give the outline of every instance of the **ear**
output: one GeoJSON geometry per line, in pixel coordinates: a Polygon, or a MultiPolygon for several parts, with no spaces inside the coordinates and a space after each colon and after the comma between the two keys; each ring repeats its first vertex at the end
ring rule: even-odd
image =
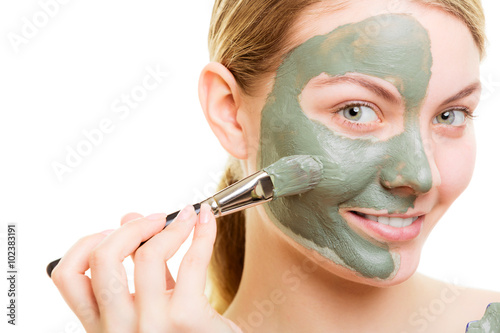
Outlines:
{"type": "Polygon", "coordinates": [[[238,121],[238,112],[243,112],[240,110],[241,102],[241,95],[240,89],[232,73],[226,67],[219,63],[215,62],[210,62],[202,71],[200,77],[198,90],[200,102],[205,116],[212,130],[221,144],[230,154],[239,159],[247,159],[247,150],[245,137],[243,128],[238,121]]]}

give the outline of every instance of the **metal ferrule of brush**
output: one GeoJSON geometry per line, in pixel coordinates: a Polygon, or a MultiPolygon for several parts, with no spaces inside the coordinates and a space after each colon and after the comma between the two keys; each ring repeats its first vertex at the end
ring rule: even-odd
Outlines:
{"type": "Polygon", "coordinates": [[[215,217],[218,217],[226,215],[272,200],[274,187],[272,180],[268,173],[264,171],[260,171],[252,175],[241,180],[222,190],[211,197],[199,203],[201,204],[205,203],[210,206],[215,217]]]}

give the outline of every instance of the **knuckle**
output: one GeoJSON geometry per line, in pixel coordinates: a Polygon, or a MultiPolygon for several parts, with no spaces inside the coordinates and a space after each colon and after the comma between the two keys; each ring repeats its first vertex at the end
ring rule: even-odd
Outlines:
{"type": "Polygon", "coordinates": [[[183,238],[189,236],[190,231],[192,230],[192,226],[191,226],[187,223],[183,224],[179,224],[174,222],[175,223],[170,224],[166,230],[165,228],[165,232],[169,232],[168,233],[180,238],[181,237],[183,238]]]}
{"type": "Polygon", "coordinates": [[[158,255],[158,251],[151,246],[151,244],[146,244],[148,245],[144,245],[137,250],[135,254],[134,260],[136,264],[145,263],[149,263],[157,259],[158,255]]]}
{"type": "Polygon", "coordinates": [[[65,283],[70,279],[69,274],[59,265],[53,269],[51,276],[51,278],[56,286],[59,288],[64,287],[65,283]]]}
{"type": "Polygon", "coordinates": [[[208,246],[213,245],[213,243],[215,239],[215,232],[212,232],[212,230],[204,230],[201,232],[197,233],[195,238],[194,241],[202,244],[202,246],[208,246]]]}
{"type": "Polygon", "coordinates": [[[98,246],[98,247],[92,250],[89,257],[89,266],[92,268],[105,267],[109,262],[109,251],[108,251],[102,246],[98,246]]]}
{"type": "Polygon", "coordinates": [[[170,326],[172,327],[173,331],[179,331],[183,332],[193,330],[194,328],[193,323],[194,323],[192,314],[187,309],[175,308],[170,311],[169,322],[170,326]]]}
{"type": "Polygon", "coordinates": [[[83,247],[84,248],[89,244],[94,242],[97,236],[96,234],[90,234],[92,235],[87,235],[78,239],[76,243],[75,242],[74,247],[81,248],[83,247]]]}
{"type": "Polygon", "coordinates": [[[204,255],[191,253],[192,254],[186,254],[186,255],[183,260],[183,264],[187,266],[192,267],[203,265],[205,262],[205,257],[203,256],[204,255]]]}

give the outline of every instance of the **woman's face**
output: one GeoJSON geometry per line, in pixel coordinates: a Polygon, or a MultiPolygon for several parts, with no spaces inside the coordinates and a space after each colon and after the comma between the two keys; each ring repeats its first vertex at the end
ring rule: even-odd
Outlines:
{"type": "Polygon", "coordinates": [[[326,12],[314,17],[303,15],[298,33],[304,41],[289,53],[277,71],[272,88],[260,97],[248,100],[248,110],[261,112],[247,112],[253,124],[247,131],[250,144],[259,148],[250,152],[247,167],[249,173],[263,168],[286,156],[297,155],[311,155],[321,159],[324,166],[324,180],[314,189],[301,195],[277,199],[257,210],[264,220],[275,225],[276,237],[283,237],[326,269],[349,279],[377,285],[391,285],[407,279],[417,268],[422,245],[437,221],[469,183],[475,161],[475,143],[472,123],[468,117],[479,101],[479,54],[468,28],[457,19],[437,9],[403,2],[396,9],[391,1],[353,1],[347,8],[334,12],[326,12]]]}

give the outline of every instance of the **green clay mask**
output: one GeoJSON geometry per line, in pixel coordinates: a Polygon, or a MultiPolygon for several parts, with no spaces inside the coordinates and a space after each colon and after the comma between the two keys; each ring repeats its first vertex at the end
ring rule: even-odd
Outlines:
{"type": "Polygon", "coordinates": [[[496,333],[500,332],[500,303],[492,303],[488,305],[488,306],[484,315],[482,319],[477,321],[471,322],[467,325],[466,333],[482,333],[487,332],[496,333]]]}
{"type": "Polygon", "coordinates": [[[411,16],[402,14],[389,14],[342,26],[325,35],[313,37],[290,52],[278,69],[274,86],[262,111],[259,162],[260,169],[283,157],[293,155],[313,155],[323,163],[323,180],[315,189],[300,195],[277,199],[266,205],[266,212],[274,223],[285,233],[304,246],[318,252],[323,256],[368,278],[390,279],[397,272],[399,265],[398,253],[390,253],[386,244],[364,238],[351,229],[340,214],[338,209],[363,208],[387,210],[391,213],[403,213],[413,206],[416,195],[398,196],[384,186],[384,182],[402,182],[409,183],[420,192],[427,192],[432,186],[431,172],[420,135],[419,108],[425,96],[430,78],[432,61],[429,36],[423,26],[411,16]],[[306,116],[300,105],[300,95],[310,80],[322,74],[332,77],[341,76],[350,73],[357,73],[379,78],[392,83],[400,93],[405,104],[404,119],[404,131],[385,140],[378,140],[363,138],[349,138],[306,116]],[[374,24],[380,28],[374,36],[367,33],[374,24]],[[378,22],[384,22],[382,28],[378,22]]]}

